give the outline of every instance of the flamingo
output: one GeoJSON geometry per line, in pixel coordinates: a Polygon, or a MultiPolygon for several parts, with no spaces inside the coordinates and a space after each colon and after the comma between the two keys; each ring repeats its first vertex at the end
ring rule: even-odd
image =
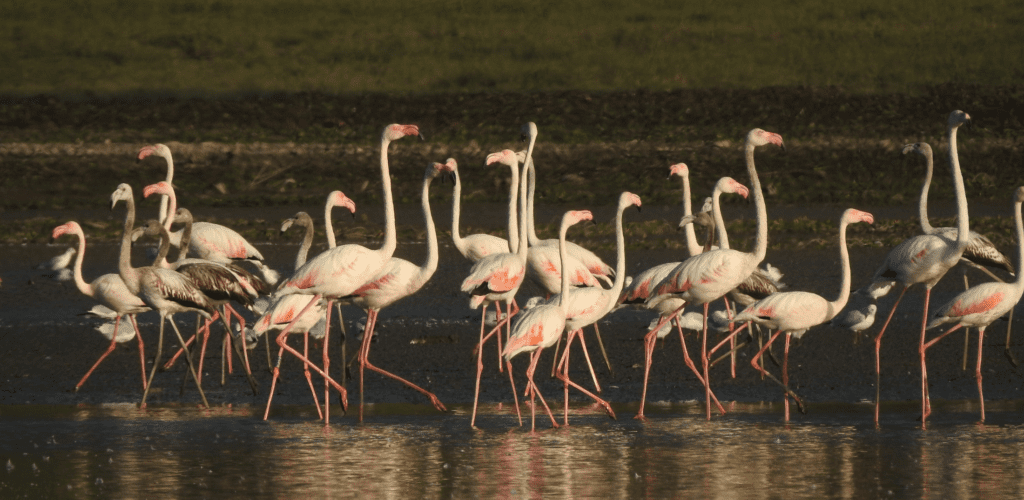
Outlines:
{"type": "Polygon", "coordinates": [[[438,410],[443,412],[447,411],[436,395],[401,377],[373,365],[368,359],[372,338],[380,310],[420,290],[433,275],[438,266],[438,243],[429,201],[429,188],[432,180],[444,173],[452,171],[447,164],[435,162],[427,167],[422,184],[421,202],[425,220],[427,243],[427,258],[421,267],[401,258],[392,257],[381,272],[369,282],[353,292],[352,303],[366,311],[367,317],[361,348],[358,356],[360,367],[360,422],[363,417],[363,385],[364,367],[398,381],[427,396],[438,410]]]}
{"type": "MultiPolygon", "coordinates": [[[[469,235],[464,238],[460,235],[461,193],[462,187],[457,163],[454,158],[448,158],[445,165],[450,169],[454,178],[454,185],[452,203],[452,236],[454,244],[458,250],[465,258],[474,263],[487,256],[502,253],[508,253],[513,245],[518,246],[517,226],[515,222],[516,200],[514,194],[510,196],[509,207],[511,221],[509,227],[509,240],[485,233],[481,233],[469,235]]],[[[514,183],[509,189],[513,190],[517,188],[514,183]]]]}
{"type": "MultiPolygon", "coordinates": [[[[524,280],[528,247],[525,215],[518,217],[518,229],[519,241],[515,254],[510,252],[490,255],[476,262],[470,270],[469,276],[463,280],[461,287],[462,292],[470,296],[470,308],[475,309],[482,305],[480,337],[477,347],[477,373],[471,426],[475,426],[475,417],[478,404],[479,390],[483,367],[482,360],[482,349],[486,340],[501,330],[519,310],[514,298],[524,280]],[[485,335],[486,317],[486,309],[489,304],[494,304],[497,311],[496,317],[501,318],[493,329],[485,335]],[[506,313],[502,318],[498,304],[501,300],[506,302],[506,313]]],[[[519,196],[519,207],[525,207],[526,174],[524,165],[522,177],[518,168],[518,158],[513,151],[507,149],[487,156],[486,165],[500,163],[510,167],[512,174],[512,184],[516,186],[510,194],[519,196]]],[[[510,204],[509,224],[513,224],[514,205],[510,204]]],[[[510,365],[506,362],[509,367],[510,383],[512,380],[510,365]]],[[[531,143],[528,158],[533,152],[531,143]]],[[[498,335],[498,344],[500,349],[501,339],[498,335]]]]}
{"type": "MultiPolygon", "coordinates": [[[[214,307],[224,307],[224,314],[217,312],[206,321],[206,325],[201,329],[204,334],[197,371],[200,384],[202,379],[202,369],[211,322],[220,317],[224,322],[226,330],[226,337],[230,335],[230,314],[236,315],[243,330],[246,321],[231,308],[228,302],[234,301],[250,307],[257,292],[245,278],[235,273],[228,267],[198,259],[187,259],[183,254],[173,265],[155,266],[173,270],[183,276],[203,294],[214,307]]],[[[164,262],[170,246],[167,230],[154,218],[132,232],[160,238],[161,244],[158,253],[158,260],[164,262]]],[[[233,343],[238,357],[245,362],[247,379],[254,394],[258,394],[258,385],[251,375],[246,356],[239,343],[233,343]]],[[[191,221],[191,214],[185,209],[178,209],[177,213],[187,221],[191,221]]],[[[183,348],[164,366],[164,370],[172,366],[177,356],[184,352],[183,348]]],[[[228,363],[223,358],[227,348],[226,343],[222,351],[222,368],[228,363]]],[[[221,386],[226,383],[223,368],[221,386]]],[[[185,342],[186,348],[196,336],[185,342]]]]}
{"type": "MultiPolygon", "coordinates": [[[[374,278],[384,267],[392,256],[397,244],[394,208],[387,152],[390,142],[409,135],[420,135],[417,125],[390,124],[383,129],[380,141],[380,166],[385,209],[385,233],[382,247],[376,250],[353,244],[337,246],[322,253],[305,263],[275,292],[276,298],[294,294],[312,296],[307,305],[296,317],[297,319],[322,298],[328,298],[327,325],[324,343],[324,366],[322,370],[314,365],[314,369],[332,386],[341,393],[343,407],[347,409],[347,391],[328,375],[329,361],[327,354],[327,338],[330,322],[330,303],[337,299],[351,295],[359,288],[374,278]]],[[[280,360],[284,349],[306,363],[310,363],[309,359],[287,345],[286,340],[293,325],[289,324],[278,336],[277,342],[280,347],[277,364],[274,368],[271,390],[263,420],[268,417],[274,390],[279,373],[280,360]]],[[[325,424],[329,424],[329,412],[325,411],[325,424]]],[[[325,410],[330,409],[325,400],[325,410]]]]}
{"type": "MultiPolygon", "coordinates": [[[[182,275],[174,271],[153,266],[138,268],[133,267],[130,261],[131,233],[135,217],[135,203],[131,187],[127,184],[121,183],[111,196],[111,209],[120,201],[125,201],[127,210],[121,244],[119,263],[119,275],[129,291],[140,298],[146,305],[160,313],[161,318],[157,349],[153,367],[149,375],[141,404],[144,408],[162,352],[164,325],[169,320],[183,349],[186,345],[172,317],[175,313],[191,311],[210,319],[215,311],[214,304],[182,275]]],[[[186,356],[190,372],[205,407],[209,406],[193,365],[190,356],[186,356]]]]}
{"type": "MultiPolygon", "coordinates": [[[[966,290],[938,308],[933,314],[927,328],[932,328],[949,323],[957,323],[952,328],[924,344],[924,351],[942,338],[961,327],[972,327],[978,329],[978,351],[976,369],[976,379],[978,388],[980,411],[980,421],[984,422],[985,416],[981,366],[984,333],[986,328],[998,318],[1011,311],[1020,300],[1024,289],[1024,278],[1018,275],[1013,283],[994,282],[984,283],[966,290]]],[[[1013,201],[1013,212],[1018,243],[1018,256],[1017,263],[1018,269],[1024,267],[1024,222],[1022,218],[1021,207],[1024,200],[1024,186],[1015,189],[1013,201]]],[[[924,384],[927,384],[927,370],[923,371],[924,384]]],[[[928,412],[924,414],[925,419],[931,411],[928,407],[928,412]]]]}
{"type": "MultiPolygon", "coordinates": [[[[536,366],[543,349],[554,344],[561,335],[566,326],[567,306],[564,293],[569,289],[567,274],[562,273],[562,292],[553,304],[542,304],[524,311],[514,324],[512,334],[502,353],[507,363],[519,353],[532,352],[530,363],[526,373],[528,381],[527,388],[531,398],[531,432],[535,430],[535,414],[534,395],[538,396],[547,411],[554,427],[559,427],[534,381],[536,366]]],[[[568,211],[563,215],[559,231],[560,255],[567,256],[567,249],[565,242],[566,234],[569,227],[582,221],[594,219],[590,211],[568,211]]]]}
{"type": "MultiPolygon", "coordinates": [[[[671,263],[658,266],[637,277],[638,286],[629,291],[622,301],[637,303],[644,299],[644,306],[659,312],[660,321],[655,327],[651,328],[644,338],[645,346],[645,372],[641,403],[636,419],[645,420],[644,411],[649,374],[655,344],[663,325],[671,319],[676,322],[684,354],[684,362],[694,373],[703,385],[705,377],[697,370],[688,353],[679,318],[682,309],[686,303],[685,299],[669,294],[655,294],[650,292],[656,289],[658,284],[669,278],[682,263],[671,263]]],[[[722,193],[735,193],[747,198],[750,190],[730,177],[724,177],[717,182],[713,194],[713,206],[717,206],[717,200],[722,193]]],[[[687,226],[697,218],[693,214],[686,214],[680,224],[680,227],[687,226]]],[[[694,234],[692,250],[698,250],[697,255],[704,255],[703,248],[698,245],[694,234]]],[[[684,168],[677,165],[672,168],[677,173],[685,173],[684,168]]],[[[726,249],[728,244],[726,238],[723,242],[726,249]]],[[[691,239],[688,231],[687,240],[691,239]]],[[[724,411],[719,404],[720,411],[724,411]]]]}
{"type": "MultiPolygon", "coordinates": [[[[222,225],[204,222],[196,222],[193,227],[193,234],[190,244],[192,252],[200,258],[224,264],[242,260],[251,262],[257,267],[266,281],[272,285],[277,283],[279,276],[277,272],[265,265],[263,255],[239,234],[235,231],[222,225]]],[[[173,171],[173,159],[169,148],[162,144],[143,147],[136,158],[140,161],[151,155],[159,156],[165,159],[167,166],[167,177],[165,181],[168,186],[172,185],[173,171]]],[[[173,216],[173,210],[167,210],[170,203],[170,194],[162,193],[159,221],[164,223],[173,216]]],[[[182,231],[171,233],[171,244],[176,247],[180,247],[182,231]]]]}
{"type": "Polygon", "coordinates": [[[930,234],[918,235],[905,240],[891,250],[882,265],[876,270],[871,284],[864,289],[872,296],[878,296],[896,283],[902,284],[902,290],[875,340],[876,393],[875,404],[875,425],[879,420],[880,390],[880,347],[882,337],[900,301],[910,286],[920,283],[925,287],[925,295],[920,334],[919,349],[922,372],[922,416],[926,415],[929,405],[924,377],[924,342],[931,288],[961,259],[968,243],[969,229],[967,201],[957,153],[956,135],[959,127],[970,120],[969,114],[957,109],[950,114],[947,123],[950,171],[953,180],[958,209],[956,239],[944,234],[930,234]]]}
{"type": "Polygon", "coordinates": [[[561,306],[566,310],[565,328],[569,333],[560,363],[562,369],[557,377],[563,381],[565,394],[563,423],[568,426],[568,391],[570,385],[593,399],[604,408],[611,417],[615,418],[614,412],[607,402],[581,387],[569,379],[569,354],[571,345],[575,336],[582,338],[582,328],[595,323],[612,311],[624,286],[625,266],[625,246],[622,220],[625,209],[634,205],[640,210],[641,200],[637,195],[624,191],[619,197],[615,221],[616,233],[617,255],[614,281],[611,289],[606,290],[599,287],[577,288],[564,288],[561,293],[564,297],[553,299],[565,304],[561,306]]]}
{"type": "Polygon", "coordinates": [[[117,343],[130,341],[133,335],[138,339],[142,383],[145,390],[146,382],[144,344],[135,319],[137,314],[151,310],[137,295],[131,293],[117,273],[105,274],[88,283],[83,280],[82,267],[86,245],[84,232],[77,222],[72,221],[53,229],[52,236],[54,240],[65,234],[70,234],[78,237],[77,256],[74,261],[73,274],[74,282],[81,293],[92,298],[116,314],[114,326],[109,337],[111,342],[108,348],[75,386],[76,393],[93,372],[114,349],[117,343]],[[121,335],[120,323],[126,316],[133,329],[132,336],[121,335]]]}
{"type": "Polygon", "coordinates": [[[656,295],[674,294],[689,304],[704,305],[705,325],[702,334],[702,348],[703,382],[705,389],[707,418],[710,419],[712,397],[708,374],[708,360],[706,347],[707,331],[708,303],[726,294],[748,278],[764,258],[767,250],[767,215],[763,194],[754,163],[754,148],[771,143],[783,147],[783,141],[780,135],[753,128],[747,135],[745,150],[746,164],[751,181],[757,213],[757,236],[754,251],[750,253],[729,249],[722,249],[705,252],[687,259],[673,270],[671,274],[655,287],[656,295]]]}
{"type": "MultiPolygon", "coordinates": [[[[969,231],[968,244],[961,258],[961,262],[982,271],[997,281],[1003,281],[984,266],[1005,270],[1012,276],[1014,272],[1014,267],[1008,258],[999,251],[989,238],[974,231],[969,231]]],[[[919,219],[923,234],[943,234],[951,240],[956,238],[956,228],[950,227],[934,228],[929,221],[927,211],[927,200],[933,172],[933,152],[931,146],[924,142],[919,142],[905,145],[902,151],[904,155],[914,151],[926,159],[926,175],[919,200],[919,219]]],[[[1004,353],[1012,364],[1016,366],[1016,362],[1009,347],[1012,330],[1012,308],[1007,326],[1006,343],[1004,353]]],[[[963,364],[966,370],[968,334],[965,328],[963,364]]],[[[964,276],[965,288],[967,288],[966,270],[964,276]]]]}
{"type": "Polygon", "coordinates": [[[68,268],[74,260],[76,252],[75,247],[69,247],[61,254],[53,257],[47,261],[37,265],[35,269],[46,271],[52,271],[48,276],[52,279],[59,281],[67,281],[73,279],[73,271],[68,268]]]}
{"type": "Polygon", "coordinates": [[[817,294],[801,291],[791,291],[775,293],[748,306],[733,319],[737,321],[749,321],[777,331],[751,360],[753,367],[779,384],[785,389],[785,421],[789,421],[789,399],[791,395],[803,412],[802,401],[788,388],[788,355],[791,336],[801,337],[810,328],[832,320],[845,306],[850,296],[851,269],[846,237],[847,226],[853,223],[864,222],[871,224],[875,221],[871,214],[854,209],[846,209],[839,222],[839,244],[842,273],[839,294],[837,300],[829,301],[817,294]],[[782,382],[777,379],[756,362],[783,331],[786,335],[782,382]]]}

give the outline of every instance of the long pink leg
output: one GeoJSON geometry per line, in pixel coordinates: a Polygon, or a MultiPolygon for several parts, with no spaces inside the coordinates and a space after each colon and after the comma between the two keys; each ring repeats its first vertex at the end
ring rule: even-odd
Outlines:
{"type": "Polygon", "coordinates": [[[930,413],[930,402],[927,377],[927,372],[925,352],[925,344],[926,326],[928,313],[930,293],[930,287],[926,287],[919,345],[919,352],[921,367],[922,401],[922,428],[925,428],[926,419],[930,413]]]}
{"type": "Polygon", "coordinates": [[[510,361],[505,360],[507,370],[509,377],[517,415],[520,428],[522,425],[522,419],[520,409],[518,402],[518,395],[516,390],[512,373],[512,367],[510,361]]]}
{"type": "MultiPolygon", "coordinates": [[[[729,337],[731,358],[731,378],[736,379],[736,360],[735,339],[735,335],[730,335],[729,337]]],[[[723,295],[722,299],[724,303],[729,315],[731,320],[731,309],[729,300],[723,295]]],[[[731,332],[732,329],[732,322],[730,320],[729,328],[731,332]]],[[[712,351],[709,356],[714,352],[712,351]]]]}
{"type": "Polygon", "coordinates": [[[565,408],[564,423],[568,426],[568,387],[571,386],[582,392],[604,408],[611,418],[615,418],[614,412],[607,402],[575,383],[569,379],[569,352],[572,340],[574,335],[582,338],[582,329],[578,329],[573,332],[571,332],[567,340],[565,350],[559,364],[562,369],[558,373],[558,378],[563,381],[565,388],[565,408]]]}
{"type": "MultiPolygon", "coordinates": [[[[585,359],[593,381],[596,391],[600,394],[601,389],[590,359],[582,329],[580,329],[576,335],[579,339],[584,353],[585,359]]],[[[571,335],[567,341],[567,346],[573,337],[571,335]]]]}
{"type": "Polygon", "coordinates": [[[369,309],[367,312],[367,320],[364,328],[362,344],[357,355],[359,363],[359,377],[360,381],[359,385],[360,391],[359,421],[363,422],[364,392],[364,370],[366,363],[364,363],[364,354],[368,351],[370,343],[372,339],[372,330],[376,321],[376,309],[369,309]]]}
{"type": "Polygon", "coordinates": [[[708,334],[707,320],[709,308],[709,304],[705,302],[703,309],[703,322],[702,345],[702,353],[701,351],[705,390],[706,396],[706,417],[709,421],[711,418],[711,396],[709,372],[709,361],[707,353],[707,332],[708,334]]]}
{"type": "MultiPolygon", "coordinates": [[[[476,347],[477,353],[477,370],[475,386],[475,390],[473,408],[471,419],[471,427],[475,429],[475,418],[477,411],[480,386],[481,378],[483,369],[482,356],[484,337],[486,306],[482,307],[480,333],[479,341],[476,347]]],[[[513,392],[514,390],[514,383],[513,385],[513,392]]]]}
{"type": "Polygon", "coordinates": [[[958,324],[942,334],[924,343],[919,347],[921,355],[922,371],[922,425],[924,425],[924,420],[931,413],[929,397],[927,393],[926,351],[940,340],[962,327],[964,325],[958,324]]]}
{"type": "MultiPolygon", "coordinates": [[[[102,362],[116,347],[116,338],[118,329],[122,316],[118,315],[115,320],[114,330],[110,344],[106,351],[104,352],[78,383],[75,387],[75,391],[77,392],[87,379],[102,362]]],[[[141,341],[141,336],[137,335],[141,341]]],[[[143,363],[143,371],[144,369],[144,361],[143,363]]],[[[145,382],[145,375],[143,379],[145,382]]]]}
{"type": "MultiPolygon", "coordinates": [[[[360,356],[360,363],[369,369],[398,381],[423,394],[429,398],[437,410],[444,412],[448,411],[434,394],[407,380],[392,373],[375,366],[369,362],[368,357],[371,345],[367,342],[365,349],[360,356]]],[[[373,309],[373,314],[374,318],[373,325],[375,328],[379,311],[373,309]]]]}
{"type": "MultiPolygon", "coordinates": [[[[312,377],[308,365],[304,365],[304,374],[314,399],[314,403],[318,411],[318,419],[323,420],[324,416],[319,404],[318,397],[312,381],[312,377]]],[[[308,331],[303,333],[303,353],[308,357],[309,334],[308,331]]]]}
{"type": "Polygon", "coordinates": [[[652,362],[652,357],[654,345],[656,341],[656,332],[661,327],[655,327],[657,328],[647,333],[644,338],[645,356],[645,364],[644,381],[640,407],[638,413],[634,418],[642,421],[646,421],[646,418],[644,414],[644,409],[649,376],[649,372],[652,362]]]}
{"type": "MultiPolygon", "coordinates": [[[[330,362],[328,354],[329,342],[329,333],[331,322],[331,313],[334,300],[328,300],[325,322],[325,334],[323,340],[323,349],[322,358],[324,371],[329,377],[329,370],[330,362]]],[[[329,385],[325,379],[324,387],[325,393],[325,403],[323,415],[325,426],[329,424],[329,412],[330,408],[329,391],[329,385]]],[[[344,358],[341,360],[344,362],[344,358]]]]}
{"type": "MultiPolygon", "coordinates": [[[[783,366],[783,384],[788,387],[788,383],[789,379],[788,374],[788,355],[789,351],[791,334],[787,331],[785,338],[785,342],[783,366]]],[[[789,422],[789,397],[788,393],[784,393],[784,421],[789,422]]]]}
{"type": "MultiPolygon", "coordinates": [[[[602,354],[605,361],[610,374],[614,376],[614,371],[611,364],[604,346],[602,337],[597,324],[596,321],[593,325],[594,330],[598,343],[599,348],[602,354]]],[[[581,337],[582,340],[582,334],[581,337]]]]}
{"type": "Polygon", "coordinates": [[[531,432],[535,432],[535,406],[533,403],[533,396],[536,395],[540,400],[548,414],[551,420],[553,427],[559,427],[550,409],[535,383],[533,378],[536,368],[536,366],[543,348],[538,348],[533,355],[527,372],[527,376],[531,390],[531,411],[532,415],[531,432]]]}
{"type": "Polygon", "coordinates": [[[875,340],[875,354],[876,376],[876,389],[875,412],[875,424],[878,425],[879,421],[880,393],[880,348],[881,340],[902,298],[909,287],[904,287],[893,306],[891,311],[875,340]]]}
{"type": "Polygon", "coordinates": [[[139,353],[141,368],[141,372],[143,387],[145,390],[146,384],[145,360],[144,349],[144,343],[139,329],[133,313],[127,316],[132,323],[132,324],[135,331],[139,346],[139,353]]]}
{"type": "MultiPolygon", "coordinates": [[[[497,348],[498,361],[497,365],[500,373],[503,371],[502,354],[502,337],[499,331],[496,337],[498,350],[497,348]]],[[[500,301],[494,303],[496,314],[496,319],[501,317],[500,301]]],[[[507,303],[506,306],[506,312],[507,314],[511,312],[511,304],[507,303]]],[[[510,329],[510,323],[506,323],[509,329],[510,329]]]]}
{"type": "Polygon", "coordinates": [[[779,385],[782,386],[786,394],[796,402],[801,412],[805,414],[802,401],[793,391],[789,389],[788,385],[780,381],[761,366],[758,361],[768,349],[773,341],[783,332],[777,330],[762,347],[760,351],[751,360],[751,364],[755,369],[763,374],[779,385]]]}
{"type": "Polygon", "coordinates": [[[198,365],[198,380],[201,385],[202,377],[202,369],[207,345],[210,334],[210,324],[211,324],[208,320],[205,327],[205,333],[203,336],[202,345],[200,351],[200,357],[198,365]]]}
{"type": "Polygon", "coordinates": [[[310,364],[320,375],[325,377],[329,382],[342,396],[342,402],[343,408],[347,409],[347,391],[332,379],[322,370],[318,367],[312,364],[310,360],[294,349],[287,345],[287,337],[295,322],[305,314],[312,305],[322,297],[320,294],[316,294],[310,302],[295,317],[285,328],[277,338],[277,342],[280,348],[278,360],[273,373],[271,389],[264,417],[265,421],[268,417],[271,404],[277,379],[279,377],[281,357],[284,351],[286,350],[301,361],[310,364]]]}
{"type": "MultiPolygon", "coordinates": [[[[220,312],[216,310],[211,318],[203,328],[197,328],[197,332],[188,339],[185,343],[186,348],[191,345],[193,341],[195,341],[199,333],[205,328],[208,329],[210,323],[220,318],[220,312]]],[[[180,348],[163,366],[163,370],[167,370],[171,368],[184,351],[184,348],[180,348]]]]}
{"type": "MultiPolygon", "coordinates": [[[[681,326],[677,320],[676,325],[681,341],[684,357],[684,361],[702,384],[704,384],[704,380],[689,354],[681,326]]],[[[713,392],[711,390],[711,398],[722,415],[726,414],[726,412],[713,392]]]]}
{"type": "Polygon", "coordinates": [[[978,329],[978,354],[976,368],[976,376],[978,388],[980,409],[981,420],[982,424],[985,420],[985,412],[984,399],[982,387],[982,375],[981,368],[982,358],[983,340],[985,329],[984,325],[978,329]]]}

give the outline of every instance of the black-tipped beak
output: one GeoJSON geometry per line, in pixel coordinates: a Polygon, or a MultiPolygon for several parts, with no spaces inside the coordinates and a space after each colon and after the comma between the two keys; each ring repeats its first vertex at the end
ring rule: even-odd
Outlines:
{"type": "Polygon", "coordinates": [[[972,129],[973,127],[973,122],[969,117],[966,121],[966,124],[968,129],[972,129]]]}
{"type": "Polygon", "coordinates": [[[780,147],[782,152],[786,152],[786,148],[785,144],[781,144],[780,147]]]}
{"type": "Polygon", "coordinates": [[[637,209],[638,213],[642,213],[642,207],[638,205],[635,205],[636,209],[637,209]]]}

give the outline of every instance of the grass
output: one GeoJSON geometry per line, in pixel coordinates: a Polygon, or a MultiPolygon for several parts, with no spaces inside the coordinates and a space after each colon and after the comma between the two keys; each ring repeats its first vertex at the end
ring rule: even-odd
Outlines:
{"type": "Polygon", "coordinates": [[[501,0],[490,2],[460,0],[407,2],[372,0],[328,1],[232,0],[129,1],[125,0],[9,0],[0,6],[0,67],[4,67],[0,95],[170,93],[181,95],[313,91],[331,93],[384,92],[446,92],[728,88],[806,85],[819,87],[837,85],[856,92],[905,92],[940,83],[1006,85],[1021,81],[1024,66],[1024,4],[1007,0],[894,2],[881,0],[760,2],[580,1],[501,0]]]}

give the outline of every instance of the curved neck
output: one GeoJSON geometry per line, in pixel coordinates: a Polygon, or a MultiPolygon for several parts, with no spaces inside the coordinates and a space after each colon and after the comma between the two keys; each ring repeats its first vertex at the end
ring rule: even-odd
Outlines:
{"type": "Polygon", "coordinates": [[[927,212],[927,201],[933,174],[933,156],[930,154],[926,154],[926,176],[921,191],[918,208],[920,224],[922,230],[924,234],[931,234],[934,230],[933,226],[930,224],[927,212]]]}
{"type": "Polygon", "coordinates": [[[529,246],[537,245],[540,241],[535,230],[535,225],[534,202],[536,186],[536,174],[534,164],[531,157],[528,167],[529,181],[527,197],[527,232],[529,246]]]}
{"type": "Polygon", "coordinates": [[[459,231],[461,208],[461,179],[457,168],[454,172],[454,183],[452,203],[452,225],[451,232],[454,243],[456,247],[464,256],[468,254],[468,249],[465,242],[462,238],[459,231]]]}
{"type": "Polygon", "coordinates": [[[137,295],[140,291],[140,285],[137,273],[131,265],[130,259],[131,243],[131,232],[134,225],[135,215],[135,209],[134,198],[126,199],[127,211],[124,224],[118,265],[119,275],[130,292],[137,295]]]}
{"type": "MultiPolygon", "coordinates": [[[[327,244],[328,242],[328,248],[336,248],[336,236],[333,227],[332,213],[334,206],[332,199],[329,199],[325,205],[324,216],[327,244]]],[[[306,259],[306,252],[308,252],[308,246],[305,251],[301,251],[303,263],[306,259]]],[[[302,265],[296,265],[296,269],[302,265]]],[[[311,238],[310,240],[310,246],[311,244],[311,238]]]]}
{"type": "MultiPolygon", "coordinates": [[[[615,276],[612,288],[608,291],[612,298],[610,303],[614,304],[621,292],[624,285],[625,275],[625,255],[624,242],[623,219],[623,212],[629,206],[620,203],[615,222],[616,228],[617,257],[615,271],[615,276]]],[[[568,273],[562,272],[563,275],[568,273]]],[[[687,225],[692,227],[692,224],[687,225]]]]}
{"type": "MultiPolygon", "coordinates": [[[[697,255],[703,252],[703,247],[697,242],[695,230],[692,224],[688,224],[684,228],[686,243],[688,251],[691,256],[697,255]]],[[[688,174],[681,175],[683,203],[683,217],[692,215],[691,189],[688,174]]]]}
{"type": "MultiPolygon", "coordinates": [[[[167,207],[167,212],[161,212],[167,214],[167,217],[160,222],[169,233],[173,222],[173,217],[177,210],[176,203],[176,195],[173,188],[166,195],[162,195],[168,199],[167,207]]],[[[163,197],[162,199],[162,208],[163,206],[163,197]]]]}
{"type": "MultiPolygon", "coordinates": [[[[567,230],[570,224],[568,218],[564,217],[559,230],[559,247],[560,269],[565,270],[565,263],[568,259],[568,254],[566,240],[567,230]]],[[[566,307],[565,300],[565,293],[569,288],[569,272],[561,272],[561,281],[559,294],[557,296],[557,306],[565,312],[566,307]]],[[[617,275],[616,279],[620,279],[617,275]]]]}
{"type": "MultiPolygon", "coordinates": [[[[314,229],[312,224],[304,224],[304,236],[295,260],[295,264],[294,268],[297,270],[306,262],[309,250],[312,244],[314,236],[314,229]]],[[[329,217],[326,221],[330,221],[329,217]]]]}
{"type": "MultiPolygon", "coordinates": [[[[184,223],[184,227],[182,229],[178,248],[179,250],[176,262],[182,262],[187,258],[193,227],[193,219],[187,218],[184,223]]],[[[168,250],[171,245],[170,239],[170,235],[168,232],[167,246],[168,250]]],[[[161,251],[163,251],[164,244],[161,242],[161,251]]]]}
{"type": "MultiPolygon", "coordinates": [[[[508,204],[508,226],[509,248],[511,253],[518,253],[520,239],[519,234],[520,222],[524,220],[526,216],[519,217],[517,202],[517,198],[523,198],[525,201],[525,190],[523,193],[524,196],[520,196],[520,175],[517,163],[510,164],[511,173],[509,203],[508,204]]],[[[521,202],[519,206],[525,206],[521,202]]],[[[524,176],[526,171],[524,167],[524,176]]]]}
{"type": "Polygon", "coordinates": [[[1020,271],[1024,268],[1024,221],[1022,221],[1022,204],[1019,200],[1014,203],[1014,214],[1016,226],[1016,232],[1018,243],[1017,276],[1014,283],[1019,289],[1024,287],[1024,272],[1020,271]]]}
{"type": "MultiPolygon", "coordinates": [[[[173,222],[173,214],[177,212],[176,201],[176,195],[172,188],[168,195],[169,199],[168,208],[170,214],[163,223],[162,228],[169,233],[173,222]]],[[[168,250],[164,250],[161,242],[161,247],[157,259],[153,265],[164,268],[170,268],[171,266],[166,259],[169,248],[170,242],[168,237],[168,250]]],[[[178,260],[183,260],[184,256],[187,252],[179,241],[179,255],[178,260]]]]}
{"type": "Polygon", "coordinates": [[[956,137],[958,127],[954,126],[950,126],[948,131],[949,145],[949,155],[950,171],[953,178],[955,192],[957,203],[957,225],[958,233],[955,247],[948,247],[951,253],[950,258],[955,254],[955,259],[959,259],[967,245],[969,234],[969,224],[968,207],[962,175],[958,158],[956,137]]]}
{"type": "Polygon", "coordinates": [[[85,235],[80,231],[74,232],[78,238],[78,245],[77,254],[74,265],[73,274],[75,283],[80,292],[90,297],[94,297],[95,291],[91,284],[86,282],[85,281],[82,274],[82,267],[84,259],[85,247],[85,235]]]}
{"type": "Polygon", "coordinates": [[[393,201],[387,150],[391,141],[385,137],[381,138],[381,156],[380,161],[385,209],[385,234],[383,243],[380,251],[384,256],[384,261],[390,258],[397,246],[397,234],[395,218],[395,210],[393,201]]]}
{"type": "MultiPolygon", "coordinates": [[[[165,223],[166,220],[174,217],[175,209],[167,209],[170,202],[170,196],[166,195],[161,195],[161,200],[158,218],[160,223],[165,223]]],[[[160,155],[166,160],[167,168],[166,182],[173,187],[172,180],[173,180],[174,168],[173,159],[168,149],[167,155],[160,155]]]]}
{"type": "MultiPolygon", "coordinates": [[[[718,238],[719,247],[723,249],[728,249],[730,248],[725,226],[724,219],[720,207],[720,198],[722,191],[716,186],[712,198],[712,213],[718,238]]],[[[692,228],[692,224],[687,226],[692,228]]]]}
{"type": "Polygon", "coordinates": [[[767,248],[767,228],[768,224],[766,207],[761,185],[755,168],[754,159],[754,152],[755,146],[748,142],[746,146],[746,161],[749,175],[751,179],[751,186],[753,193],[757,216],[757,233],[755,247],[753,253],[756,263],[760,263],[765,257],[767,248]]]}
{"type": "Polygon", "coordinates": [[[830,302],[831,306],[830,315],[826,320],[830,320],[838,314],[846,305],[849,299],[851,282],[851,269],[846,237],[848,222],[844,217],[840,222],[839,233],[839,239],[840,255],[842,270],[842,276],[838,298],[834,301],[830,302]]]}
{"type": "Polygon", "coordinates": [[[424,215],[426,231],[427,245],[427,257],[424,263],[420,268],[420,273],[421,279],[428,278],[436,271],[438,264],[438,244],[435,226],[432,215],[429,199],[429,187],[434,177],[427,176],[424,180],[422,188],[421,199],[421,205],[424,215]]]}

